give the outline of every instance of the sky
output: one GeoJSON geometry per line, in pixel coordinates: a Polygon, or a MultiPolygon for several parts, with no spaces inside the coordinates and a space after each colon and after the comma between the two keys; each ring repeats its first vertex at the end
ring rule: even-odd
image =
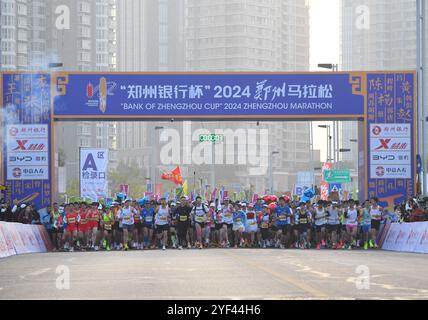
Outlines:
{"type": "MultiPolygon", "coordinates": [[[[309,0],[310,10],[310,71],[328,71],[328,69],[321,69],[317,67],[317,63],[329,63],[338,64],[340,59],[340,21],[339,8],[340,10],[339,0],[309,0]]],[[[322,124],[333,124],[328,122],[319,122],[314,125],[314,149],[321,149],[321,161],[326,161],[326,147],[327,137],[325,129],[318,128],[317,125],[322,124]]]]}

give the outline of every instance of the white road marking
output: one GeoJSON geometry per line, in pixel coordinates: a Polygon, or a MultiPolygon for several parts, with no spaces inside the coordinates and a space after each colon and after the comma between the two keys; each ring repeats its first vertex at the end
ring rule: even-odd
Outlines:
{"type": "Polygon", "coordinates": [[[45,269],[40,269],[34,272],[28,274],[28,276],[35,276],[40,275],[47,272],[51,270],[51,268],[43,268],[45,269]]]}

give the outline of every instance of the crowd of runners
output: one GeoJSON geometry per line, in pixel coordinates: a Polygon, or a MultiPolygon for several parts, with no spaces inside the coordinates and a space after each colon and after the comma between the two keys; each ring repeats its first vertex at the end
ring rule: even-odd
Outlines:
{"type": "Polygon", "coordinates": [[[352,200],[339,203],[330,201],[306,202],[294,202],[285,196],[272,203],[265,203],[262,199],[258,199],[253,203],[233,202],[226,198],[222,201],[204,202],[198,196],[194,202],[185,197],[181,197],[178,202],[168,201],[163,198],[158,201],[152,200],[141,203],[129,199],[121,203],[114,202],[107,207],[98,203],[73,203],[59,207],[56,203],[51,213],[51,226],[50,230],[56,250],[72,251],[77,250],[126,250],[199,248],[249,248],[350,249],[360,248],[365,249],[377,248],[376,239],[382,221],[386,219],[387,210],[383,210],[375,197],[363,203],[352,200]]]}

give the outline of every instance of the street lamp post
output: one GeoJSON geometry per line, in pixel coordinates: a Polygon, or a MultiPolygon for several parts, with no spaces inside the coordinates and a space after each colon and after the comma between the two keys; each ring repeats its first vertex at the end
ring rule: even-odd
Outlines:
{"type": "Polygon", "coordinates": [[[277,151],[273,151],[270,153],[269,170],[269,186],[270,194],[274,193],[273,192],[273,174],[272,169],[273,165],[272,161],[273,155],[279,154],[279,152],[277,151]]]}
{"type": "Polygon", "coordinates": [[[150,177],[151,175],[152,192],[155,192],[156,182],[156,177],[157,157],[157,143],[159,139],[156,139],[156,131],[164,129],[164,127],[162,126],[155,126],[154,129],[153,134],[154,132],[154,136],[152,140],[153,145],[152,146],[152,161],[151,172],[150,177]]]}
{"type": "Polygon", "coordinates": [[[331,126],[329,125],[318,125],[319,128],[322,128],[327,129],[327,162],[331,162],[333,160],[331,154],[331,141],[332,137],[331,136],[331,126]]]}

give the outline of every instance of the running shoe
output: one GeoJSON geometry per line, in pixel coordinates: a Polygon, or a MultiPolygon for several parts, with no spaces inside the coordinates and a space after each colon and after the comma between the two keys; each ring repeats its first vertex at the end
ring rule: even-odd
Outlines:
{"type": "Polygon", "coordinates": [[[374,247],[374,245],[372,240],[370,240],[369,243],[369,247],[372,248],[374,247]]]}
{"type": "Polygon", "coordinates": [[[368,250],[368,243],[366,242],[364,242],[364,250],[368,250]]]}
{"type": "Polygon", "coordinates": [[[71,247],[69,251],[70,252],[74,252],[74,247],[71,247]]]}
{"type": "Polygon", "coordinates": [[[325,240],[322,240],[321,243],[322,247],[324,247],[325,249],[326,245],[325,240]]]}
{"type": "Polygon", "coordinates": [[[183,248],[181,245],[177,248],[180,250],[184,249],[183,248]]]}
{"type": "Polygon", "coordinates": [[[125,244],[124,249],[126,251],[129,249],[128,244],[125,244]]]}
{"type": "Polygon", "coordinates": [[[316,249],[319,250],[320,250],[320,244],[317,244],[316,249]]]}
{"type": "Polygon", "coordinates": [[[162,246],[162,250],[166,250],[166,247],[164,246],[162,246]]]}
{"type": "Polygon", "coordinates": [[[110,246],[108,244],[106,247],[107,252],[108,251],[110,251],[110,246]]]}

